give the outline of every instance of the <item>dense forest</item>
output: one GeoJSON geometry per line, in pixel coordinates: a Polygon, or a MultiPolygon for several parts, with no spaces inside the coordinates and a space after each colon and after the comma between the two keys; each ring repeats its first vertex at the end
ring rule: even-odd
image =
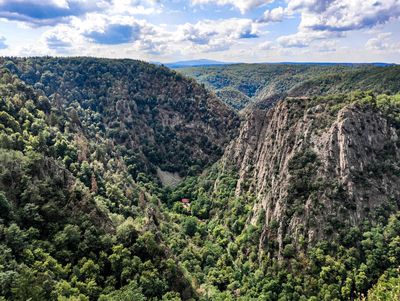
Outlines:
{"type": "Polygon", "coordinates": [[[255,106],[266,99],[283,95],[296,96],[312,96],[324,94],[330,94],[347,92],[351,90],[371,90],[381,93],[399,90],[400,74],[399,67],[392,67],[386,68],[365,64],[320,65],[316,64],[242,64],[180,68],[177,71],[199,81],[215,92],[221,99],[234,109],[239,111],[249,106],[255,106]]]}
{"type": "Polygon", "coordinates": [[[235,81],[243,83],[258,77],[260,84],[242,89],[230,83],[223,87],[244,100],[235,109],[241,109],[250,102],[257,102],[241,120],[226,97],[221,100],[201,84],[167,68],[138,61],[85,58],[0,58],[0,300],[172,300],[395,300],[400,298],[400,165],[400,72],[398,67],[298,66],[276,65],[256,66],[269,72],[253,72],[253,65],[210,67],[209,77],[215,76],[216,68],[240,68],[242,73],[235,73],[235,81]],[[280,94],[274,106],[264,105],[272,94],[280,94]],[[175,178],[172,185],[162,179],[167,176],[175,178]],[[270,88],[273,92],[253,100],[270,88]],[[359,153],[361,165],[354,164],[359,153]]]}
{"type": "Polygon", "coordinates": [[[177,172],[183,176],[196,173],[217,160],[221,156],[223,148],[234,134],[239,122],[232,112],[212,95],[192,80],[184,79],[181,75],[166,68],[136,61],[124,60],[116,61],[104,59],[100,60],[88,58],[63,60],[49,58],[10,59],[2,59],[4,66],[28,85],[41,92],[53,105],[51,113],[52,122],[64,128],[66,122],[72,131],[90,141],[105,139],[118,146],[119,152],[128,154],[132,172],[136,177],[139,172],[155,173],[156,166],[168,172],[177,172]]]}

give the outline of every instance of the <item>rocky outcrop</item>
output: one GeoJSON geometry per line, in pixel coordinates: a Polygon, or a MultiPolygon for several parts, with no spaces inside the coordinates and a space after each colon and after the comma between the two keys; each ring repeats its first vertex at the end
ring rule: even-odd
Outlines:
{"type": "Polygon", "coordinates": [[[396,208],[400,200],[399,131],[385,116],[367,105],[343,102],[328,97],[321,101],[302,98],[288,98],[269,110],[256,110],[250,113],[238,136],[227,148],[223,160],[226,168],[234,166],[239,174],[236,190],[237,195],[250,191],[256,195],[257,199],[248,222],[254,224],[262,218],[265,222],[260,240],[260,246],[277,243],[280,255],[284,249],[286,242],[295,241],[298,247],[305,246],[321,238],[334,237],[339,235],[341,229],[361,224],[367,218],[371,218],[377,210],[384,210],[392,206],[396,208]]]}

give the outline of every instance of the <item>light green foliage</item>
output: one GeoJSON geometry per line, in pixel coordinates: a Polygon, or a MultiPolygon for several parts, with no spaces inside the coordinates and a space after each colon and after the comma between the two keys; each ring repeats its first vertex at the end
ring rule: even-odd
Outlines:
{"type": "Polygon", "coordinates": [[[146,300],[145,296],[142,293],[140,288],[136,282],[132,281],[132,282],[118,290],[114,292],[107,295],[101,295],[99,299],[99,301],[131,301],[133,300],[142,301],[146,300]]]}
{"type": "MultiPolygon", "coordinates": [[[[271,238],[278,230],[281,220],[274,220],[265,228],[265,212],[261,212],[259,220],[253,222],[252,217],[256,196],[249,191],[240,195],[235,194],[238,178],[235,170],[215,164],[200,176],[194,176],[220,157],[222,144],[203,135],[196,136],[178,127],[165,127],[157,116],[162,112],[183,114],[185,124],[196,124],[200,120],[228,137],[237,124],[237,117],[228,110],[216,114],[209,104],[210,95],[198,85],[174,72],[139,62],[98,60],[88,58],[64,59],[45,58],[9,59],[0,58],[1,63],[8,68],[0,72],[0,300],[58,300],[62,301],[123,300],[177,301],[183,300],[345,300],[361,298],[367,294],[374,300],[397,298],[399,292],[398,269],[400,262],[400,217],[389,201],[386,212],[371,212],[372,218],[361,227],[344,228],[340,239],[320,242],[315,245],[296,246],[289,237],[284,238],[283,259],[277,260],[277,243],[273,238],[260,244],[260,237],[270,230],[271,238]],[[154,179],[156,167],[190,176],[175,188],[162,188],[154,179]],[[181,198],[190,199],[190,206],[182,206],[181,198]],[[227,130],[225,123],[233,126],[227,130]]],[[[245,66],[229,67],[220,74],[215,70],[213,83],[225,91],[231,84],[241,98],[236,107],[240,108],[251,98],[264,93],[262,85],[275,85],[280,92],[296,86],[297,91],[314,91],[308,76],[317,71],[320,93],[348,91],[351,75],[356,77],[354,87],[359,87],[366,73],[365,87],[375,88],[382,70],[370,67],[344,68],[289,66],[250,66],[260,71],[246,78],[237,78],[250,71],[245,66]],[[344,70],[343,79],[336,74],[344,70]]],[[[316,120],[316,126],[323,129],[344,106],[351,105],[379,112],[398,128],[400,120],[400,95],[357,92],[317,97],[304,102],[300,99],[286,100],[292,105],[290,118],[301,118],[308,109],[320,105],[326,114],[324,120],[316,120]]],[[[319,165],[319,158],[309,149],[295,155],[288,165],[294,180],[288,198],[294,209],[319,188],[312,175],[319,165]]],[[[397,67],[393,67],[385,80],[389,92],[396,90],[397,67]]],[[[330,187],[340,199],[341,186],[330,182],[330,187]]],[[[392,155],[393,145],[387,145],[382,159],[392,155]]],[[[244,187],[252,187],[250,183],[242,183],[244,187]]]]}
{"type": "MultiPolygon", "coordinates": [[[[400,300],[400,276],[395,277],[384,274],[379,280],[368,293],[368,300],[373,301],[381,301],[400,300]]],[[[398,274],[398,271],[394,272],[398,274]]]]}
{"type": "MultiPolygon", "coordinates": [[[[135,165],[139,159],[133,153],[122,146],[116,146],[114,138],[104,135],[103,118],[97,111],[71,99],[77,97],[76,90],[63,96],[54,92],[60,86],[56,83],[63,75],[64,69],[57,65],[59,73],[44,71],[40,79],[43,83],[31,87],[6,70],[0,70],[0,279],[0,296],[10,300],[98,300],[101,295],[103,300],[147,300],[177,297],[174,292],[175,287],[180,293],[187,284],[180,268],[164,261],[168,259],[165,246],[161,245],[162,237],[147,230],[143,220],[152,218],[151,214],[138,216],[139,197],[146,189],[144,185],[153,184],[151,174],[142,185],[134,182],[135,171],[130,173],[130,165],[135,165]],[[96,207],[101,204],[101,211],[96,207]]],[[[147,203],[146,198],[142,204],[150,212],[158,209],[155,201],[147,203]]],[[[28,81],[36,81],[35,76],[42,71],[40,65],[35,65],[39,72],[23,76],[28,81]]],[[[193,294],[190,287],[185,291],[189,297],[193,294]]],[[[31,64],[28,59],[20,64],[31,64]]],[[[84,93],[92,94],[86,89],[84,93]]]]}
{"type": "Polygon", "coordinates": [[[344,93],[356,90],[373,90],[379,93],[394,93],[399,91],[400,74],[399,67],[387,68],[376,67],[368,65],[354,65],[350,66],[340,65],[325,66],[321,65],[281,64],[236,64],[232,65],[180,68],[177,71],[194,78],[216,92],[221,99],[234,109],[241,110],[252,104],[263,108],[262,100],[288,94],[292,96],[313,96],[327,94],[344,93]]]}

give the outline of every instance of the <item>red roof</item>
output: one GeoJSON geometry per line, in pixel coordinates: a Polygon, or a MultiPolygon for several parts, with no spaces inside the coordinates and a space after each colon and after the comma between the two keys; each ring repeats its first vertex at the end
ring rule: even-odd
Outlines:
{"type": "Polygon", "coordinates": [[[186,198],[182,198],[181,202],[184,203],[190,203],[190,200],[186,198]]]}

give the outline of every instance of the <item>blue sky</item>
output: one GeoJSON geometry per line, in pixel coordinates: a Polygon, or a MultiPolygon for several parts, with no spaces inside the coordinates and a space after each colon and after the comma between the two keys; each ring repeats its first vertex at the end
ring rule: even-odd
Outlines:
{"type": "Polygon", "coordinates": [[[82,55],[119,58],[130,58],[164,62],[203,58],[236,62],[322,61],[331,62],[371,62],[375,61],[400,63],[400,0],[214,0],[6,0],[0,0],[0,55],[25,56],[41,55],[68,56],[82,55]]]}

